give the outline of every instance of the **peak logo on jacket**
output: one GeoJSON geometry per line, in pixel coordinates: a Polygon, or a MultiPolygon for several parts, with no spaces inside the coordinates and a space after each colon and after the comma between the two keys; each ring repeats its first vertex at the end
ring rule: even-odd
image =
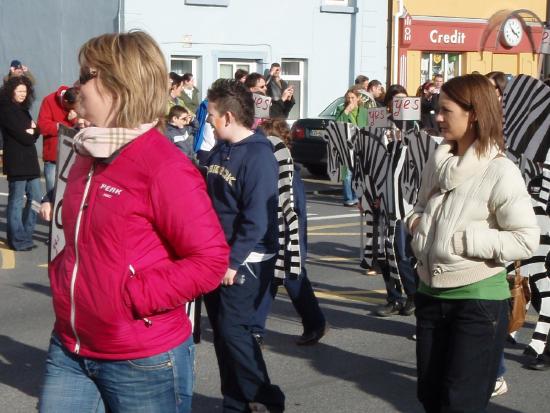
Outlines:
{"type": "Polygon", "coordinates": [[[100,189],[104,192],[101,194],[105,197],[110,198],[114,195],[118,196],[122,193],[122,189],[116,188],[112,186],[105,184],[101,184],[100,189]]]}
{"type": "Polygon", "coordinates": [[[220,176],[231,186],[233,186],[233,182],[237,179],[233,177],[230,171],[224,167],[219,165],[209,165],[207,173],[209,173],[216,174],[220,176]]]}

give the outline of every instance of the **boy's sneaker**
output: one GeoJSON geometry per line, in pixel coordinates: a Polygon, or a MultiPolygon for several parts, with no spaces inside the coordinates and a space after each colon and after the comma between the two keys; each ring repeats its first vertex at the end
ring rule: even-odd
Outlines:
{"type": "Polygon", "coordinates": [[[503,376],[499,377],[498,377],[495,383],[495,387],[493,392],[490,397],[495,397],[504,394],[508,391],[508,387],[506,381],[505,381],[503,376]]]}
{"type": "Polygon", "coordinates": [[[375,313],[377,316],[384,317],[390,317],[390,316],[399,314],[402,308],[402,304],[401,304],[397,302],[389,302],[391,303],[387,303],[384,307],[379,308],[375,313]]]}

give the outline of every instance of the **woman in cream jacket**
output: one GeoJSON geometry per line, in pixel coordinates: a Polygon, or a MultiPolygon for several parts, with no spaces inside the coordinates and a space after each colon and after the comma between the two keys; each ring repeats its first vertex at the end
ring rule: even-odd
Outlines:
{"type": "Polygon", "coordinates": [[[489,80],[480,75],[467,75],[452,79],[443,85],[439,102],[440,107],[437,119],[444,140],[429,160],[424,170],[417,205],[404,221],[413,237],[412,248],[416,256],[420,284],[416,295],[418,396],[427,412],[484,412],[493,389],[507,328],[509,291],[504,262],[529,258],[539,243],[539,230],[524,182],[517,167],[503,155],[502,115],[500,105],[489,80]]]}

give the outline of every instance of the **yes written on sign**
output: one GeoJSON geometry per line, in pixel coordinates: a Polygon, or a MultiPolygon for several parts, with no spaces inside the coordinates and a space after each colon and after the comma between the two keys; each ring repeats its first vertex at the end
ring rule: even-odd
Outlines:
{"type": "Polygon", "coordinates": [[[392,115],[394,120],[420,120],[421,97],[404,97],[402,98],[394,98],[392,104],[392,115]]]}
{"type": "Polygon", "coordinates": [[[545,28],[545,29],[543,33],[541,47],[541,53],[544,54],[550,54],[550,27],[545,28]]]}
{"type": "Polygon", "coordinates": [[[271,104],[272,98],[261,94],[253,93],[253,97],[255,105],[255,118],[261,119],[265,118],[269,118],[269,111],[271,104]]]}
{"type": "Polygon", "coordinates": [[[384,107],[380,108],[372,108],[367,110],[368,114],[368,127],[380,128],[384,128],[389,127],[389,122],[387,109],[384,107]]]}

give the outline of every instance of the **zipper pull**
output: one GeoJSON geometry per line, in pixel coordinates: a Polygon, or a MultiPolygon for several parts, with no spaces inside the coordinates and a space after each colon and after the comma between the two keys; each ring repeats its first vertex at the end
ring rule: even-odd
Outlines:
{"type": "Polygon", "coordinates": [[[130,264],[128,268],[131,273],[130,278],[134,278],[135,276],[136,271],[135,271],[134,267],[130,264]]]}
{"type": "Polygon", "coordinates": [[[149,319],[145,317],[142,319],[144,322],[145,326],[149,328],[150,327],[152,326],[153,322],[149,319]]]}

